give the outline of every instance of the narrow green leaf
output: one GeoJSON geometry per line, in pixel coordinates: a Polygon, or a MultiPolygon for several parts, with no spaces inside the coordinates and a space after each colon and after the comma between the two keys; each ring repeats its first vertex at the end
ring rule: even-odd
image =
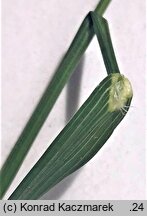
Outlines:
{"type": "Polygon", "coordinates": [[[59,182],[64,178],[72,173],[78,169],[90,160],[98,151],[104,144],[117,126],[124,117],[127,112],[129,108],[132,97],[132,88],[130,83],[128,79],[118,73],[114,73],[106,77],[93,92],[90,96],[71,120],[61,132],[49,147],[40,159],[20,184],[10,197],[9,199],[37,199],[59,182]]]}
{"type": "MultiPolygon", "coordinates": [[[[23,161],[37,135],[56,101],[60,93],[76,67],[89,44],[93,37],[94,33],[90,15],[88,14],[81,25],[73,41],[66,54],[62,60],[55,74],[46,90],[43,95],[39,103],[33,113],[17,141],[3,166],[0,175],[0,184],[1,188],[0,193],[0,198],[2,198],[11,183],[23,161]]],[[[101,0],[98,5],[94,11],[102,15],[106,9],[109,4],[111,0],[101,0]]]]}
{"type": "Polygon", "coordinates": [[[105,66],[108,74],[113,73],[120,73],[119,70],[119,69],[115,55],[111,38],[109,30],[108,21],[101,16],[100,16],[95,12],[90,12],[91,17],[93,22],[93,25],[95,33],[97,36],[101,50],[105,66]]]}

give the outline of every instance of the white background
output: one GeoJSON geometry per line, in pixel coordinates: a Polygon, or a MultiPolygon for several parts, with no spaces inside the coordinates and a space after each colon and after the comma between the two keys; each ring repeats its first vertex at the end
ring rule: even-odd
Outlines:
{"type": "MultiPolygon", "coordinates": [[[[3,15],[2,28],[2,105],[2,164],[11,149],[48,83],[56,68],[61,58],[66,51],[78,28],[88,11],[93,10],[99,0],[12,0],[3,0],[2,11],[3,15]]],[[[113,0],[104,16],[109,22],[113,42],[121,72],[129,78],[132,84],[134,92],[134,96],[131,108],[127,115],[104,146],[96,156],[80,170],[64,180],[43,197],[46,199],[97,199],[101,200],[106,199],[145,199],[145,109],[145,13],[145,1],[141,0],[125,0],[121,1],[113,0]]],[[[6,199],[39,158],[66,123],[68,118],[85,100],[97,85],[106,75],[105,69],[98,44],[95,37],[81,61],[69,86],[64,89],[49,117],[42,128],[13,183],[5,197],[6,199]],[[78,95],[77,87],[81,81],[79,92],[78,95]],[[78,102],[78,106],[75,110],[75,106],[78,102]]]]}

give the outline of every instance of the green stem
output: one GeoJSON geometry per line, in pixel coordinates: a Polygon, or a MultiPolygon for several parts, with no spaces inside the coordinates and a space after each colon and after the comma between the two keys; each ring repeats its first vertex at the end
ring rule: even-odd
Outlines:
{"type": "Polygon", "coordinates": [[[105,66],[108,74],[115,73],[120,73],[119,69],[115,55],[111,38],[109,30],[109,28],[107,20],[103,18],[103,17],[99,15],[94,12],[90,12],[91,18],[92,18],[94,31],[97,36],[100,47],[102,54],[105,66]]]}
{"type": "MultiPolygon", "coordinates": [[[[94,33],[90,15],[87,15],[80,27],[71,45],[59,66],[57,69],[55,74],[37,106],[28,122],[17,141],[9,155],[2,168],[0,175],[0,186],[1,184],[0,198],[2,198],[15,176],[30,148],[52,108],[56,101],[60,93],[73,72],[78,64],[81,58],[93,37],[94,33]]],[[[99,14],[103,14],[109,4],[111,0],[101,0],[96,9],[94,10],[99,14]]]]}

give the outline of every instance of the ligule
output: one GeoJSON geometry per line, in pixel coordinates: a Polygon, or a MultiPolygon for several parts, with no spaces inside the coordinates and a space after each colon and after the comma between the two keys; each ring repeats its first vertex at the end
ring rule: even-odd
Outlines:
{"type": "Polygon", "coordinates": [[[130,83],[127,78],[122,75],[118,73],[114,73],[107,76],[98,86],[93,92],[67,125],[60,133],[33,168],[24,179],[10,197],[9,199],[37,199],[40,197],[51,188],[63,179],[78,169],[85,164],[97,153],[107,140],[110,136],[114,130],[124,117],[128,110],[131,102],[132,96],[132,88],[130,83]],[[121,111],[125,108],[125,112],[121,111]]]}

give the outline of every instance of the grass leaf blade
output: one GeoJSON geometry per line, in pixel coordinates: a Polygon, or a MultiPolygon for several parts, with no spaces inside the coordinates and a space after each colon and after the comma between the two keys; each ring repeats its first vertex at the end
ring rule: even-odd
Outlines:
{"type": "MultiPolygon", "coordinates": [[[[1,187],[0,194],[0,198],[2,198],[13,180],[21,165],[32,144],[40,130],[43,124],[51,110],[57,99],[60,93],[76,67],[85,51],[93,37],[94,33],[90,17],[89,19],[89,14],[84,20],[71,45],[63,59],[56,72],[51,82],[44,93],[39,103],[33,113],[31,117],[21,134],[14,146],[7,159],[4,164],[0,173],[0,183],[1,187]]],[[[98,5],[95,11],[100,14],[103,14],[109,4],[111,0],[101,0],[98,5]]]]}
{"type": "Polygon", "coordinates": [[[44,154],[16,189],[9,199],[37,199],[59,182],[64,178],[72,173],[78,169],[90,160],[99,150],[104,144],[124,117],[127,112],[129,108],[132,97],[132,89],[130,84],[128,80],[121,75],[117,73],[118,74],[112,74],[106,77],[94,91],[83,105],[71,120],[65,127],[49,147],[44,154]],[[117,102],[115,94],[117,92],[119,96],[117,102]],[[123,101],[123,106],[120,110],[120,105],[123,101]],[[125,107],[125,112],[122,112],[123,107],[125,107]],[[120,84],[121,88],[117,88],[120,84]]]}

